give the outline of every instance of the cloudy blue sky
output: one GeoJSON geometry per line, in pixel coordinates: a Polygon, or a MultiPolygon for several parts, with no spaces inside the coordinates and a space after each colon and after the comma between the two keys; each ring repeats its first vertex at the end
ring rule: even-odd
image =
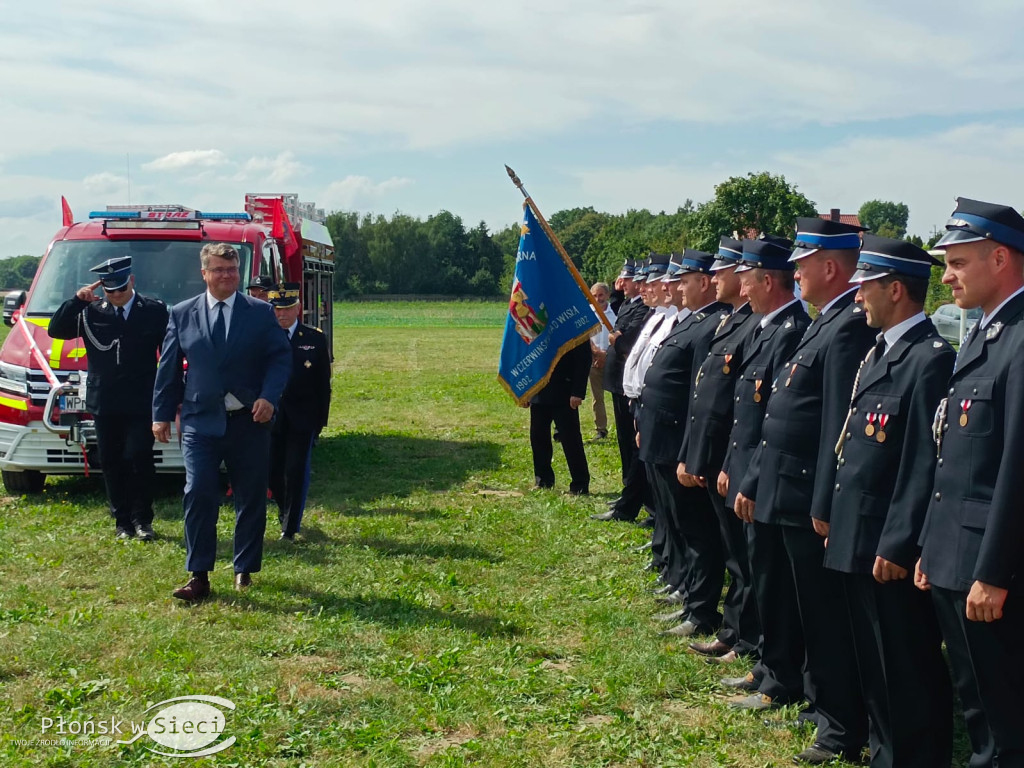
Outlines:
{"type": "Polygon", "coordinates": [[[843,4],[821,0],[526,0],[514,4],[458,0],[318,0],[145,3],[116,0],[0,0],[5,22],[0,33],[0,256],[42,252],[60,222],[60,196],[65,194],[78,218],[109,203],[129,202],[141,203],[176,202],[202,209],[239,210],[245,191],[292,191],[327,208],[427,216],[446,207],[472,226],[483,219],[494,229],[518,219],[520,198],[503,173],[504,162],[515,168],[544,212],[585,205],[612,212],[641,207],[664,211],[711,197],[716,182],[751,171],[781,172],[820,207],[854,211],[868,198],[898,200],[911,206],[910,231],[925,235],[945,222],[957,194],[1024,206],[1024,70],[1019,41],[1024,5],[1016,0],[857,2],[843,4]]]}

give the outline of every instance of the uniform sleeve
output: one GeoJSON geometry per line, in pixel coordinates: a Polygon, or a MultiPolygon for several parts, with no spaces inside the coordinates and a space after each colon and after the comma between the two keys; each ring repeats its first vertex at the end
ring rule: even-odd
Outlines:
{"type": "Polygon", "coordinates": [[[61,304],[56,311],[51,319],[47,329],[49,336],[56,339],[73,339],[79,337],[79,319],[82,312],[89,304],[74,296],[61,304]]]}
{"type": "Polygon", "coordinates": [[[975,580],[1001,588],[1012,588],[1024,559],[1024,515],[1021,511],[1021,501],[1024,497],[1024,474],[1021,470],[1020,461],[1024,451],[1024,355],[1019,354],[1019,347],[1013,351],[1006,376],[1003,420],[1005,432],[994,489],[983,536],[973,576],[975,580]]]}
{"type": "Polygon", "coordinates": [[[183,365],[183,354],[181,348],[177,325],[172,312],[169,317],[160,356],[155,382],[153,398],[153,422],[171,422],[175,419],[178,407],[182,402],[184,390],[183,365]]]}
{"type": "Polygon", "coordinates": [[[573,355],[571,389],[572,396],[585,399],[589,382],[589,373],[592,366],[593,357],[589,343],[581,343],[569,353],[573,355]]]}
{"type": "Polygon", "coordinates": [[[649,313],[642,313],[636,312],[628,318],[630,322],[621,329],[621,335],[616,340],[613,345],[618,355],[627,355],[632,348],[640,334],[646,322],[649,313]]]}
{"type": "Polygon", "coordinates": [[[835,447],[848,415],[854,382],[861,363],[873,345],[877,331],[867,326],[863,312],[845,320],[828,346],[823,366],[822,418],[811,510],[811,517],[829,523],[837,465],[835,447]]]}
{"type": "Polygon", "coordinates": [[[924,522],[931,495],[936,458],[936,453],[931,431],[931,425],[935,409],[945,392],[955,359],[953,350],[947,347],[941,354],[933,356],[915,371],[915,383],[910,391],[902,394],[901,407],[906,415],[905,429],[894,493],[890,503],[876,555],[911,570],[920,552],[917,542],[924,522]]]}
{"type": "Polygon", "coordinates": [[[293,354],[288,335],[279,325],[270,306],[266,304],[264,314],[264,335],[266,346],[265,354],[266,366],[259,396],[272,404],[276,410],[291,374],[293,363],[293,354]]]}

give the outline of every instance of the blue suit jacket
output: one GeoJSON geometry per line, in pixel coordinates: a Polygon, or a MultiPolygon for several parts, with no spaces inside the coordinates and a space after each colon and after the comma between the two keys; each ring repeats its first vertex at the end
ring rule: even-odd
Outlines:
{"type": "Polygon", "coordinates": [[[238,293],[235,298],[226,344],[220,350],[214,346],[206,302],[206,293],[174,305],[171,310],[156,378],[153,400],[153,420],[172,423],[181,404],[181,431],[220,437],[226,430],[225,394],[230,392],[248,408],[259,398],[267,400],[276,408],[291,373],[292,355],[286,332],[279,325],[269,304],[238,293]],[[182,364],[186,358],[188,365],[186,373],[182,364]]]}

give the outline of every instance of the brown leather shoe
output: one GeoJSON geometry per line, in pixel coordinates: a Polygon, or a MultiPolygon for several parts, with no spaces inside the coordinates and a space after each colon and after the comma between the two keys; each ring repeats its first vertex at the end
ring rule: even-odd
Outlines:
{"type": "Polygon", "coordinates": [[[246,572],[240,572],[235,574],[235,587],[236,591],[244,591],[252,585],[252,579],[250,574],[246,572]]]}
{"type": "Polygon", "coordinates": [[[210,586],[209,581],[204,581],[193,576],[186,585],[177,589],[172,592],[172,597],[191,603],[198,602],[207,598],[210,594],[210,586]]]}
{"type": "Polygon", "coordinates": [[[732,650],[731,646],[717,639],[712,642],[694,642],[689,645],[689,650],[700,655],[714,657],[718,657],[724,655],[732,650]]]}

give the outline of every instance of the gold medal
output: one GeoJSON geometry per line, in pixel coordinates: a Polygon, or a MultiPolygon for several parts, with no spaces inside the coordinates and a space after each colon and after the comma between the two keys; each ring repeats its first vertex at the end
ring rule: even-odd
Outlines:
{"type": "Polygon", "coordinates": [[[760,393],[759,392],[755,392],[753,396],[753,399],[755,403],[759,403],[761,401],[762,397],[760,393]]]}
{"type": "MultiPolygon", "coordinates": [[[[872,423],[868,423],[865,428],[865,436],[872,437],[875,433],[875,427],[872,423]]],[[[885,433],[879,433],[880,435],[885,433]]]]}
{"type": "Polygon", "coordinates": [[[762,396],[759,391],[763,383],[763,379],[756,379],[755,382],[755,389],[753,397],[754,402],[757,403],[761,402],[762,396]]]}
{"type": "Polygon", "coordinates": [[[725,362],[723,369],[723,374],[728,375],[731,371],[730,363],[733,356],[732,354],[728,354],[724,356],[725,362]]]}
{"type": "Polygon", "coordinates": [[[968,423],[968,414],[965,412],[960,415],[959,423],[961,427],[966,427],[968,423]]]}
{"type": "Polygon", "coordinates": [[[880,443],[884,443],[887,437],[885,430],[879,430],[876,435],[876,440],[880,443]]]}

